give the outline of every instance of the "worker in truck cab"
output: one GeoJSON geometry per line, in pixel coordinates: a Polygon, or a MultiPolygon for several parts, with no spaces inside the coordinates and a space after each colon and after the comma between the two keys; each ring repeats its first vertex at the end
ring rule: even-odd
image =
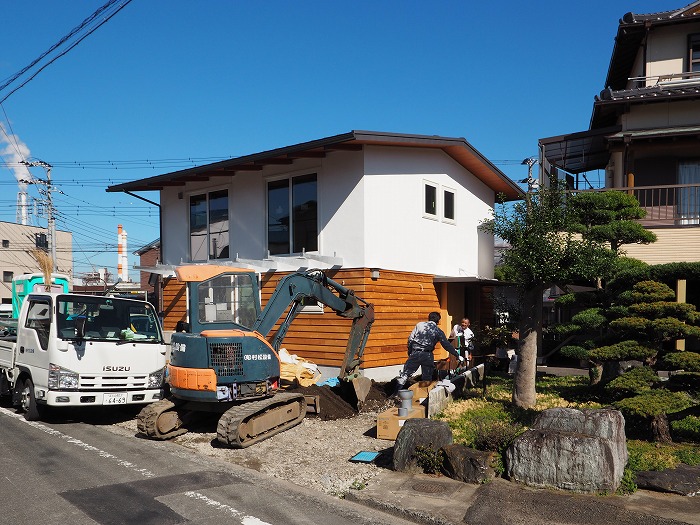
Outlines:
{"type": "Polygon", "coordinates": [[[433,351],[438,341],[446,351],[459,359],[460,363],[464,363],[464,359],[449,342],[445,334],[437,325],[441,318],[439,312],[430,312],[427,321],[420,322],[415,326],[408,339],[408,358],[401,373],[397,379],[397,389],[404,388],[409,377],[421,366],[422,380],[432,381],[435,370],[433,351]]]}

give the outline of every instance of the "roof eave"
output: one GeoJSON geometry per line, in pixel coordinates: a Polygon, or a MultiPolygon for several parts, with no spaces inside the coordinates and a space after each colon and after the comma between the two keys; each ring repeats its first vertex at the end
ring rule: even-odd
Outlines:
{"type": "Polygon", "coordinates": [[[497,193],[504,194],[507,200],[514,200],[522,197],[523,193],[521,189],[467,141],[463,138],[389,133],[370,131],[351,131],[351,132],[235,158],[108,187],[106,191],[111,192],[142,191],[158,191],[170,186],[185,186],[187,182],[208,180],[212,177],[224,176],[231,177],[238,171],[261,171],[265,165],[276,164],[292,164],[295,158],[310,157],[323,157],[327,152],[337,150],[359,150],[366,145],[409,147],[423,147],[441,149],[497,193]]]}

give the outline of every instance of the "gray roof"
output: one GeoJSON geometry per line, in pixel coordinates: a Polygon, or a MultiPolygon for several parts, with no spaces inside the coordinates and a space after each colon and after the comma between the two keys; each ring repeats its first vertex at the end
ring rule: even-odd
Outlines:
{"type": "Polygon", "coordinates": [[[230,177],[237,172],[262,171],[265,165],[292,165],[297,159],[308,158],[322,158],[336,151],[360,151],[365,145],[440,149],[472,173],[494,191],[504,194],[508,200],[520,198],[524,192],[498,168],[463,138],[444,137],[433,135],[415,135],[368,131],[351,131],[346,133],[294,145],[261,152],[129,182],[107,187],[107,192],[157,191],[169,186],[182,186],[191,181],[203,181],[222,176],[230,177]]]}

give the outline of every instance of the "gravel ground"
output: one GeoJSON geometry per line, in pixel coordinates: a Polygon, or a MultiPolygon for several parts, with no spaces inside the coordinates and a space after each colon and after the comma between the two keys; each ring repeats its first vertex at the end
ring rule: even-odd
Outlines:
{"type": "MultiPolygon", "coordinates": [[[[390,467],[394,442],[375,438],[377,413],[395,405],[380,394],[360,413],[346,413],[342,410],[336,411],[342,418],[325,420],[318,416],[308,415],[298,426],[245,449],[230,449],[220,445],[216,438],[216,417],[202,421],[188,433],[170,440],[179,445],[195,450],[201,454],[256,470],[262,473],[330,494],[342,497],[350,490],[363,488],[372,483],[375,476],[382,470],[390,467]],[[361,451],[381,452],[373,464],[355,463],[348,460],[361,451]]],[[[135,418],[112,424],[139,439],[135,418]]],[[[323,415],[323,398],[320,409],[323,415]]]]}

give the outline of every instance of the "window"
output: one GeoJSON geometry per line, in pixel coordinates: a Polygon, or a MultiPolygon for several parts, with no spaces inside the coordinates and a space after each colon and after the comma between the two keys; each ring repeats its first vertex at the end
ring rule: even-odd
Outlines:
{"type": "Polygon", "coordinates": [[[51,321],[51,307],[49,302],[45,301],[40,301],[32,300],[28,308],[27,318],[25,322],[25,327],[35,331],[41,348],[45,350],[48,348],[49,332],[51,321]]]}
{"type": "Polygon", "coordinates": [[[696,224],[700,223],[700,196],[697,185],[700,184],[700,162],[687,161],[689,162],[680,162],[678,166],[678,184],[687,186],[678,188],[677,201],[677,212],[680,218],[682,224],[696,224]]]}
{"type": "Polygon", "coordinates": [[[425,184],[424,205],[424,214],[430,216],[437,217],[437,186],[427,183],[425,184]]]}
{"type": "Polygon", "coordinates": [[[9,248],[10,244],[10,241],[5,239],[3,240],[2,241],[2,247],[5,248],[9,248]]]}
{"type": "Polygon", "coordinates": [[[36,248],[47,250],[48,250],[48,242],[47,235],[44,233],[36,233],[35,236],[35,244],[36,248]]]}
{"type": "Polygon", "coordinates": [[[693,72],[700,72],[700,34],[693,34],[689,36],[689,54],[688,71],[693,72]]]}
{"type": "Polygon", "coordinates": [[[434,220],[453,223],[455,219],[455,208],[456,204],[455,200],[456,190],[444,187],[436,183],[424,181],[424,190],[423,217],[434,220]]]}
{"type": "Polygon", "coordinates": [[[190,196],[190,256],[192,261],[203,261],[215,259],[229,259],[229,231],[228,190],[220,190],[204,194],[190,196]]]}
{"type": "Polygon", "coordinates": [[[299,253],[303,251],[318,251],[317,174],[312,174],[269,182],[267,188],[267,204],[268,214],[267,221],[268,249],[271,254],[282,254],[299,253]]]}
{"type": "Polygon", "coordinates": [[[13,272],[11,271],[3,271],[3,282],[12,282],[13,278],[13,272]]]}
{"type": "Polygon", "coordinates": [[[443,193],[443,213],[444,219],[454,221],[455,217],[455,193],[451,190],[445,189],[443,193]]]}

